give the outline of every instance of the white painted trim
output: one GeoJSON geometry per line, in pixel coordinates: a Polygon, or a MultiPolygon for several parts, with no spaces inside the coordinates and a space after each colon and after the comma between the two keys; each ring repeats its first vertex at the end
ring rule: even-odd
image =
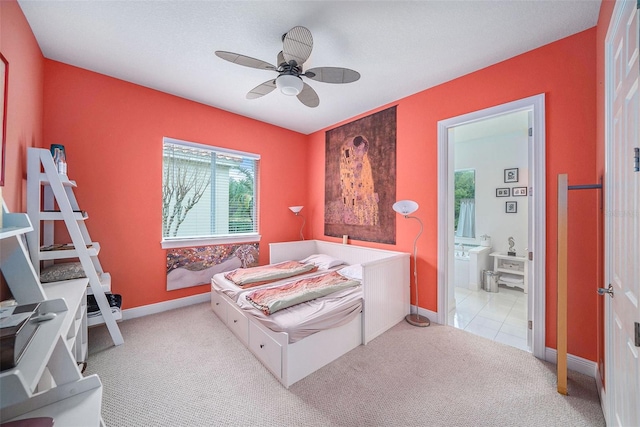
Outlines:
{"type": "MultiPolygon", "coordinates": [[[[570,370],[575,371],[594,378],[598,375],[597,368],[597,364],[594,362],[574,355],[568,354],[567,357],[567,368],[570,370]]],[[[545,361],[555,364],[557,363],[557,349],[546,348],[545,361]]]]}
{"type": "Polygon", "coordinates": [[[188,306],[196,304],[210,301],[211,295],[209,291],[204,293],[177,299],[162,302],[128,309],[122,310],[122,320],[127,320],[139,317],[141,317],[188,306]]]}
{"type": "MultiPolygon", "coordinates": [[[[545,359],[546,324],[545,320],[546,306],[545,283],[546,265],[546,178],[545,97],[545,93],[437,122],[438,123],[438,230],[452,230],[449,219],[453,217],[452,208],[453,202],[449,195],[448,189],[451,185],[453,164],[453,150],[449,149],[448,128],[518,111],[533,111],[533,167],[530,171],[531,175],[530,188],[532,189],[530,202],[533,206],[534,217],[533,222],[533,241],[528,245],[534,254],[534,261],[530,262],[529,291],[533,300],[533,308],[528,315],[533,314],[533,339],[532,352],[536,358],[545,359]]],[[[453,274],[453,252],[447,249],[453,246],[453,233],[438,236],[438,304],[437,323],[447,324],[449,302],[446,285],[453,274]]]]}
{"type": "MultiPolygon", "coordinates": [[[[614,67],[614,51],[613,40],[614,34],[621,24],[624,7],[624,1],[616,1],[609,23],[604,43],[604,65],[605,69],[604,104],[604,135],[605,147],[604,174],[603,178],[604,184],[603,192],[604,200],[604,255],[603,284],[610,283],[611,272],[610,257],[612,249],[612,241],[611,237],[612,229],[611,216],[607,214],[613,205],[611,175],[612,162],[613,120],[613,100],[615,92],[613,75],[614,67]]],[[[606,389],[613,392],[604,394],[601,398],[605,420],[608,425],[615,425],[614,413],[615,403],[615,391],[616,383],[613,373],[613,309],[611,299],[605,297],[604,308],[604,368],[607,382],[606,389]]],[[[598,387],[604,388],[599,382],[598,387]]]]}
{"type": "Polygon", "coordinates": [[[179,238],[164,240],[161,241],[161,245],[162,249],[187,248],[200,246],[204,246],[228,244],[251,243],[260,242],[261,235],[257,233],[249,233],[247,234],[235,235],[230,235],[222,237],[192,238],[179,238]]]}
{"type": "Polygon", "coordinates": [[[601,404],[601,406],[605,420],[610,419],[607,412],[608,408],[608,404],[607,402],[608,396],[605,389],[602,374],[598,366],[596,366],[596,378],[595,378],[601,404]]]}

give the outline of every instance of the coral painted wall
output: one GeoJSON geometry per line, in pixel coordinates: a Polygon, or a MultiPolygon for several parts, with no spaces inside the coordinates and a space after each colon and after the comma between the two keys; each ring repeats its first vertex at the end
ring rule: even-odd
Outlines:
{"type": "MultiPolygon", "coordinates": [[[[208,286],[166,292],[165,287],[165,251],[160,248],[161,214],[161,140],[165,136],[262,154],[260,181],[261,263],[268,262],[268,242],[298,239],[299,220],[286,209],[291,205],[304,204],[307,221],[305,237],[341,241],[323,235],[324,173],[324,130],[305,136],[210,107],[43,58],[16,0],[0,1],[0,49],[10,62],[7,163],[7,182],[3,190],[10,209],[24,212],[26,147],[61,143],[67,147],[70,176],[78,182],[77,198],[90,217],[87,224],[93,238],[102,244],[101,262],[113,277],[113,291],[123,295],[125,309],[207,292],[208,286]]],[[[546,94],[547,191],[546,326],[547,346],[555,349],[556,289],[556,176],[568,172],[571,183],[596,183],[603,171],[603,124],[601,107],[603,74],[601,45],[612,7],[604,1],[599,26],[362,114],[367,115],[397,104],[397,199],[410,198],[420,203],[419,215],[426,225],[419,248],[420,306],[433,311],[437,310],[437,239],[442,237],[437,229],[437,121],[538,94],[546,94]]],[[[596,195],[582,192],[570,198],[569,287],[569,353],[596,361],[596,333],[598,324],[596,287],[600,285],[602,258],[600,224],[596,195]]],[[[397,221],[397,245],[353,242],[367,246],[411,251],[417,227],[414,221],[397,221]]]]}
{"type": "MultiPolygon", "coordinates": [[[[416,213],[426,226],[419,247],[418,259],[420,306],[437,312],[437,240],[443,237],[437,227],[437,125],[438,121],[545,92],[546,108],[547,253],[546,264],[546,346],[556,348],[556,250],[557,174],[569,173],[570,184],[594,183],[599,181],[596,171],[596,28],[588,30],[397,101],[397,199],[409,198],[417,201],[421,209],[416,213]]],[[[569,247],[569,353],[591,360],[596,358],[595,336],[585,330],[596,331],[597,278],[596,233],[599,212],[597,194],[582,192],[571,196],[569,206],[570,216],[569,247]]],[[[309,181],[311,225],[314,238],[323,238],[323,179],[309,181]]],[[[397,242],[395,246],[356,242],[362,245],[395,249],[411,252],[418,226],[412,221],[396,221],[397,242]]],[[[309,163],[311,176],[324,176],[324,130],[309,136],[309,163]]]]}
{"type": "Polygon", "coordinates": [[[87,225],[92,239],[101,243],[100,259],[104,269],[112,274],[113,292],[123,294],[123,309],[136,307],[210,291],[207,285],[166,292],[166,251],[161,249],[162,165],[162,138],[166,136],[178,139],[254,153],[261,155],[260,176],[260,215],[261,231],[260,264],[268,263],[268,242],[295,240],[299,231],[297,218],[289,211],[288,206],[306,203],[306,136],[170,95],[50,60],[45,60],[45,99],[44,112],[45,146],[54,143],[65,145],[69,176],[79,184],[75,194],[81,207],[89,213],[87,225]]]}
{"type": "MultiPolygon", "coordinates": [[[[0,51],[8,63],[8,71],[6,141],[4,157],[5,166],[4,186],[0,188],[2,197],[11,212],[26,212],[26,148],[40,145],[42,141],[44,58],[34,36],[22,11],[16,1],[0,1],[0,51]]],[[[0,301],[9,298],[11,292],[0,277],[0,301]]]]}
{"type": "Polygon", "coordinates": [[[8,90],[5,165],[5,182],[2,193],[10,212],[26,212],[26,147],[40,146],[43,138],[43,94],[44,58],[29,25],[16,1],[0,1],[0,51],[9,63],[9,81],[8,90]]]}

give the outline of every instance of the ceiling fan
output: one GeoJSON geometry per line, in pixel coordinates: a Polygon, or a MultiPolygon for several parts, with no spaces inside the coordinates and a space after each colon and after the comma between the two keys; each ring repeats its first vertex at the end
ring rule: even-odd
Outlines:
{"type": "Polygon", "coordinates": [[[277,67],[261,60],[236,53],[221,51],[214,52],[218,57],[236,64],[253,68],[268,70],[277,72],[278,76],[259,85],[247,93],[246,99],[255,99],[270,93],[278,87],[284,95],[295,96],[305,105],[312,108],[319,106],[319,98],[314,89],[301,79],[304,77],[326,83],[341,84],[355,82],[360,78],[360,74],[356,71],[349,69],[337,67],[319,67],[310,69],[303,73],[303,64],[310,56],[313,46],[313,39],[311,33],[306,27],[296,26],[282,36],[283,50],[277,54],[277,67]]]}

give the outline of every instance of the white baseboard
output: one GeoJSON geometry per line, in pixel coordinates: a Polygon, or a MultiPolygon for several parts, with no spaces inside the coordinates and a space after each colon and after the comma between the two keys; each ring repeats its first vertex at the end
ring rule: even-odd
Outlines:
{"type": "Polygon", "coordinates": [[[126,320],[149,315],[200,303],[210,301],[210,291],[205,293],[191,296],[157,303],[138,307],[130,309],[126,309],[122,311],[122,320],[126,320]]]}
{"type": "Polygon", "coordinates": [[[600,399],[601,406],[604,416],[605,420],[608,420],[608,404],[606,390],[604,386],[603,378],[602,377],[602,373],[598,365],[596,368],[596,386],[597,386],[600,399]]]}
{"type": "MultiPolygon", "coordinates": [[[[419,308],[418,310],[418,314],[426,317],[433,323],[437,323],[438,318],[438,314],[437,313],[423,308],[419,308]]],[[[415,312],[415,306],[411,305],[410,310],[411,314],[415,312]]]]}
{"type": "MultiPolygon", "coordinates": [[[[574,355],[568,354],[567,357],[567,369],[575,371],[591,377],[596,379],[597,371],[597,364],[594,362],[574,355]]],[[[545,360],[551,363],[557,364],[557,351],[558,350],[546,347],[545,360]]]]}

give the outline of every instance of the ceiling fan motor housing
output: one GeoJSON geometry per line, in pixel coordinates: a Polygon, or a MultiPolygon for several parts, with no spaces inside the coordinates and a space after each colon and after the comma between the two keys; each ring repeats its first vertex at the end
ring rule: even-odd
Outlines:
{"type": "Polygon", "coordinates": [[[281,92],[286,95],[292,96],[296,96],[302,91],[303,87],[303,81],[299,76],[291,74],[281,74],[276,80],[276,85],[281,92]]]}

